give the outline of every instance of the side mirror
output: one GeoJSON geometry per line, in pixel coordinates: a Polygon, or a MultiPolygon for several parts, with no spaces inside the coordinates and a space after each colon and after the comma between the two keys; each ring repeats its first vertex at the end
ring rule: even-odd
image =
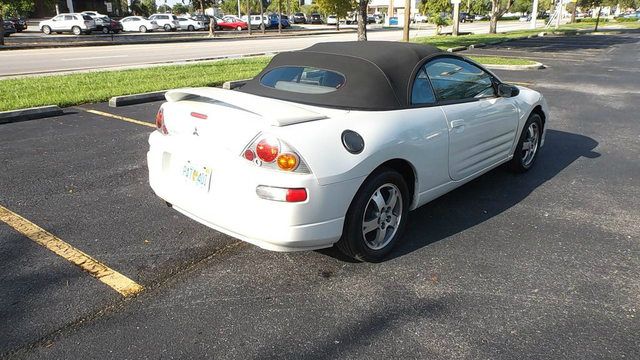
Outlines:
{"type": "Polygon", "coordinates": [[[519,89],[515,86],[503,83],[499,83],[498,86],[497,90],[498,96],[503,97],[513,97],[518,95],[519,93],[519,89]]]}

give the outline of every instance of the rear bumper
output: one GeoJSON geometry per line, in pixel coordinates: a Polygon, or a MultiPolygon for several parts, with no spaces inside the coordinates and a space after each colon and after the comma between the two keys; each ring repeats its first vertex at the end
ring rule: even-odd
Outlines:
{"type": "Polygon", "coordinates": [[[196,145],[154,132],[149,139],[150,149],[147,155],[150,186],[159,197],[172,204],[175,210],[213,229],[269,250],[284,251],[313,250],[332,246],[341,236],[345,215],[352,198],[364,179],[355,179],[321,186],[314,175],[287,173],[261,168],[235,154],[221,151],[205,157],[196,155],[213,152],[200,150],[196,145]],[[257,196],[256,187],[260,185],[288,188],[305,188],[309,196],[305,202],[289,203],[262,199],[257,196]],[[212,169],[209,190],[198,189],[181,176],[182,166],[188,161],[212,169]]]}

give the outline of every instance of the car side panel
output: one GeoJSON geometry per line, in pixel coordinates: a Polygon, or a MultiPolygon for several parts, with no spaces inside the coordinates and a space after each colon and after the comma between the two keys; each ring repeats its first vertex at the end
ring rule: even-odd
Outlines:
{"type": "Polygon", "coordinates": [[[448,132],[446,120],[441,109],[437,106],[393,111],[344,111],[330,115],[329,119],[276,128],[272,128],[274,133],[298,150],[313,172],[321,185],[325,185],[356,178],[364,178],[384,162],[394,159],[402,159],[408,161],[414,169],[416,177],[415,195],[450,181],[448,170],[448,132]],[[351,154],[344,147],[341,140],[341,133],[346,130],[353,130],[361,135],[365,143],[364,150],[359,154],[351,154]]]}

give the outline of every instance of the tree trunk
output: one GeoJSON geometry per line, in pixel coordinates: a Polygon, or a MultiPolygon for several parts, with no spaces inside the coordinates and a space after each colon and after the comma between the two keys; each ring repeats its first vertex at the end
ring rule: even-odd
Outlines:
{"type": "Polygon", "coordinates": [[[281,33],[282,29],[282,17],[281,19],[282,13],[282,0],[278,0],[278,22],[279,20],[278,27],[278,33],[281,33]]]}
{"type": "Polygon", "coordinates": [[[252,33],[251,27],[252,27],[251,23],[251,19],[250,2],[251,1],[247,0],[247,14],[248,32],[249,37],[252,33]]]}
{"type": "Polygon", "coordinates": [[[259,0],[260,2],[260,27],[263,35],[265,32],[266,25],[264,22],[264,15],[263,0],[259,0]]]}
{"type": "Polygon", "coordinates": [[[597,32],[600,18],[601,10],[602,6],[601,5],[598,9],[597,19],[596,22],[594,32],[597,32]]]}
{"type": "Polygon", "coordinates": [[[359,0],[358,23],[357,36],[358,34],[358,41],[367,41],[367,28],[366,30],[367,14],[368,0],[359,0]]]}
{"type": "Polygon", "coordinates": [[[4,22],[2,14],[2,6],[0,6],[0,46],[1,46],[5,45],[4,40],[4,22]]]}
{"type": "Polygon", "coordinates": [[[578,3],[573,3],[573,10],[571,16],[570,23],[575,23],[576,19],[576,14],[577,8],[576,4],[578,3]]]}
{"type": "Polygon", "coordinates": [[[492,34],[496,34],[497,32],[497,28],[498,14],[494,12],[492,12],[490,16],[490,26],[489,33],[492,34]]]}

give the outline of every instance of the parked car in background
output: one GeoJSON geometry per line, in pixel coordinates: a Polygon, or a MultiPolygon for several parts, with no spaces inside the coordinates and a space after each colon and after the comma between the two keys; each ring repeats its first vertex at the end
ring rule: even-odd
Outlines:
{"type": "MultiPolygon", "coordinates": [[[[269,250],[284,251],[314,250],[333,246],[357,261],[382,261],[402,239],[409,212],[504,164],[515,173],[525,173],[533,167],[544,144],[546,130],[551,121],[547,103],[541,93],[525,87],[508,84],[470,59],[429,46],[406,42],[355,41],[318,43],[304,50],[278,53],[259,74],[236,90],[207,87],[169,90],[156,116],[156,130],[149,135],[147,159],[150,186],[173,210],[216,230],[269,250]]],[[[514,176],[514,180],[506,182],[502,191],[517,191],[525,179],[514,176]]]]}
{"type": "Polygon", "coordinates": [[[522,22],[527,22],[531,21],[532,18],[531,15],[526,15],[519,17],[519,21],[522,22]]]}
{"type": "Polygon", "coordinates": [[[290,22],[289,24],[288,18],[282,18],[276,14],[270,14],[269,17],[269,22],[267,27],[270,28],[278,28],[278,24],[280,23],[281,28],[286,28],[290,27],[290,22]]]}
{"type": "Polygon", "coordinates": [[[248,26],[247,22],[235,16],[228,15],[216,20],[217,30],[235,30],[239,31],[243,30],[247,30],[248,26]]]}
{"type": "Polygon", "coordinates": [[[112,19],[108,17],[103,17],[102,20],[102,26],[101,31],[105,34],[113,33],[116,34],[122,31],[123,31],[123,27],[121,23],[119,21],[112,19]]]}
{"type": "Polygon", "coordinates": [[[12,22],[17,32],[21,32],[27,29],[28,27],[26,20],[24,18],[20,18],[15,17],[7,19],[12,22]]]}
{"type": "Polygon", "coordinates": [[[382,14],[374,14],[375,19],[377,24],[381,24],[384,23],[384,15],[382,14]]]}
{"type": "Polygon", "coordinates": [[[425,23],[428,21],[428,17],[426,15],[420,14],[415,14],[414,17],[414,23],[425,23]]]}
{"type": "Polygon", "coordinates": [[[251,15],[249,21],[246,15],[242,17],[242,20],[250,24],[253,30],[255,28],[261,29],[270,27],[270,22],[269,18],[265,15],[261,16],[262,15],[251,15]]]}
{"type": "Polygon", "coordinates": [[[459,21],[463,23],[472,22],[474,21],[474,15],[464,12],[460,12],[459,15],[459,21]]]}
{"type": "Polygon", "coordinates": [[[291,27],[291,23],[288,16],[286,15],[280,15],[280,21],[282,25],[282,28],[289,28],[291,27]]]}
{"type": "Polygon", "coordinates": [[[178,19],[181,31],[182,30],[191,31],[204,30],[205,26],[204,22],[198,21],[194,19],[190,18],[183,17],[179,17],[178,19]]]}
{"type": "Polygon", "coordinates": [[[304,13],[300,12],[299,12],[297,13],[296,13],[292,16],[294,25],[295,24],[305,24],[307,23],[307,19],[304,13]]]}
{"type": "Polygon", "coordinates": [[[317,13],[312,13],[309,18],[309,22],[312,24],[323,24],[323,21],[321,15],[317,13]]]}
{"type": "Polygon", "coordinates": [[[338,19],[336,15],[330,15],[327,17],[326,24],[329,25],[337,25],[338,21],[338,19]]]}
{"type": "Polygon", "coordinates": [[[473,19],[476,21],[480,21],[486,19],[486,16],[482,15],[474,15],[473,19]]]}
{"type": "Polygon", "coordinates": [[[159,26],[156,22],[140,16],[132,16],[124,18],[120,21],[123,27],[123,31],[138,32],[144,33],[153,31],[159,29],[159,26]]]}
{"type": "Polygon", "coordinates": [[[152,14],[148,19],[157,23],[159,27],[163,28],[166,31],[175,31],[180,28],[180,24],[177,17],[171,14],[152,14]]]}
{"type": "Polygon", "coordinates": [[[51,19],[42,21],[39,24],[39,28],[43,33],[48,35],[52,32],[60,33],[67,32],[71,32],[76,35],[89,34],[96,29],[96,24],[94,19],[90,16],[77,13],[64,13],[56,16],[51,19]]]}
{"type": "Polygon", "coordinates": [[[17,32],[17,31],[12,21],[6,20],[4,20],[3,23],[3,28],[4,36],[7,37],[17,32]]]}
{"type": "Polygon", "coordinates": [[[80,13],[83,15],[87,15],[94,19],[96,23],[96,31],[102,31],[102,28],[105,24],[105,18],[108,19],[110,18],[107,15],[101,14],[95,11],[84,11],[80,13]]]}
{"type": "Polygon", "coordinates": [[[636,12],[629,14],[623,16],[623,18],[632,19],[640,19],[640,11],[636,11],[636,12]]]}
{"type": "MultiPolygon", "coordinates": [[[[205,30],[208,30],[212,17],[209,16],[204,14],[193,14],[191,17],[191,19],[202,22],[204,24],[205,28],[205,30]]],[[[214,17],[214,27],[215,25],[215,21],[216,21],[214,17]]]]}

